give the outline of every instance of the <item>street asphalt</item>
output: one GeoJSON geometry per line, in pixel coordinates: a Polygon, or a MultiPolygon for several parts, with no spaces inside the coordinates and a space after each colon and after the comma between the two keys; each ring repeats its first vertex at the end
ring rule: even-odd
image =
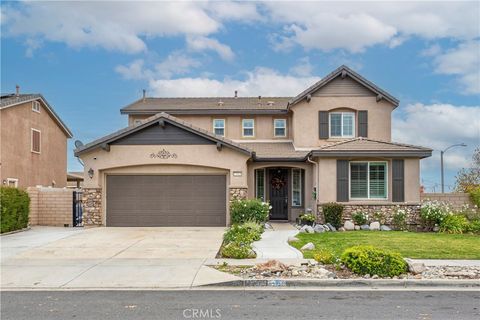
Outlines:
{"type": "Polygon", "coordinates": [[[5,291],[1,292],[1,320],[70,319],[106,320],[115,319],[294,319],[447,319],[480,319],[480,291],[318,291],[296,290],[214,290],[208,291],[192,290],[186,291],[172,291],[5,291]]]}

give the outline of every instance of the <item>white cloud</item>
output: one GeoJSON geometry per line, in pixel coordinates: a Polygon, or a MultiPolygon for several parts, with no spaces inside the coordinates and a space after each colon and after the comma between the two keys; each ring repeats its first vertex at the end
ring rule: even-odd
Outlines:
{"type": "Polygon", "coordinates": [[[442,49],[441,48],[438,44],[433,44],[420,52],[421,55],[427,57],[437,56],[437,55],[441,53],[442,49]]]}
{"type": "Polygon", "coordinates": [[[153,95],[167,97],[173,97],[186,96],[197,97],[220,96],[233,96],[235,90],[238,90],[239,96],[293,96],[299,93],[309,86],[319,80],[319,78],[310,76],[300,77],[289,75],[285,75],[271,69],[260,67],[246,73],[245,79],[241,80],[237,80],[226,77],[222,80],[218,80],[205,77],[168,79],[158,79],[150,81],[150,88],[153,95]]]}
{"type": "Polygon", "coordinates": [[[211,50],[216,52],[223,60],[230,61],[234,59],[235,55],[229,46],[221,43],[217,40],[206,37],[200,36],[194,37],[187,37],[187,45],[190,50],[195,51],[199,51],[211,50]]]}
{"type": "Polygon", "coordinates": [[[290,72],[295,75],[300,76],[309,76],[311,75],[313,70],[313,66],[310,62],[310,61],[308,57],[304,57],[300,59],[299,58],[298,64],[290,69],[290,72]]]}
{"type": "Polygon", "coordinates": [[[435,72],[441,74],[454,75],[458,76],[459,82],[465,94],[480,94],[480,41],[476,40],[467,42],[462,43],[457,47],[439,54],[434,58],[435,72]]]}
{"type": "Polygon", "coordinates": [[[147,70],[144,67],[144,60],[140,59],[137,59],[132,62],[128,65],[118,65],[115,69],[115,71],[121,75],[124,79],[131,80],[142,80],[151,78],[151,74],[149,75],[147,70]]]}
{"type": "Polygon", "coordinates": [[[439,151],[453,144],[462,143],[466,143],[468,147],[464,148],[456,148],[451,150],[445,154],[445,166],[452,170],[456,170],[469,165],[472,153],[476,146],[480,146],[480,106],[456,106],[449,104],[437,104],[427,105],[419,103],[407,105],[401,115],[398,110],[394,114],[392,134],[394,141],[408,143],[432,148],[434,151],[432,157],[422,161],[422,168],[428,171],[439,173],[439,151]]]}

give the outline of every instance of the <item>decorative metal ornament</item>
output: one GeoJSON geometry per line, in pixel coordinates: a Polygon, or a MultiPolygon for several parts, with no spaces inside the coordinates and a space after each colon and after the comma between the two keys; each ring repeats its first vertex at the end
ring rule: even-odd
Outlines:
{"type": "Polygon", "coordinates": [[[274,189],[278,190],[282,189],[285,185],[285,180],[277,176],[278,177],[273,177],[271,180],[271,187],[274,189]]]}
{"type": "Polygon", "coordinates": [[[175,159],[178,157],[176,153],[172,153],[166,150],[167,149],[163,149],[155,153],[151,153],[150,156],[152,158],[167,159],[171,158],[175,159]]]}

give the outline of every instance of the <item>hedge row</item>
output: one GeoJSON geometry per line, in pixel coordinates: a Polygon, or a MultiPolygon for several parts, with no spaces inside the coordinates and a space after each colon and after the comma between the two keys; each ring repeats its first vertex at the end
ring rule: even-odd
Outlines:
{"type": "Polygon", "coordinates": [[[8,187],[0,187],[0,217],[1,233],[13,231],[26,228],[28,224],[29,210],[29,206],[30,200],[27,192],[16,188],[8,187]]]}

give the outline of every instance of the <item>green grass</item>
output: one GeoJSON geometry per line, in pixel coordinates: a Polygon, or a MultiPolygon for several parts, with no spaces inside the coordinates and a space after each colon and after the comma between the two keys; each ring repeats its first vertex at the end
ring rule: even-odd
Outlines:
{"type": "Polygon", "coordinates": [[[357,245],[371,245],[380,248],[399,252],[402,256],[410,258],[435,259],[480,259],[480,236],[467,234],[420,233],[395,231],[386,232],[366,231],[354,231],[350,232],[332,232],[316,234],[305,234],[301,233],[296,236],[300,241],[290,244],[299,249],[308,242],[312,242],[315,246],[315,250],[304,252],[304,258],[312,258],[316,251],[322,249],[327,249],[339,256],[346,248],[357,245]]]}

